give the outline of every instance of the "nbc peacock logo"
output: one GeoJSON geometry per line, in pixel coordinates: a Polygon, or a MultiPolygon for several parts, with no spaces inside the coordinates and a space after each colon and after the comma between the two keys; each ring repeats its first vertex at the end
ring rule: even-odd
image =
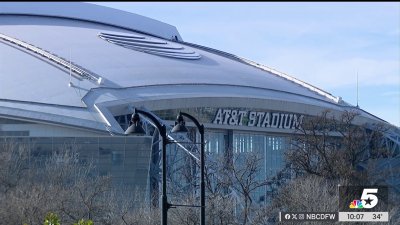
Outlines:
{"type": "Polygon", "coordinates": [[[349,208],[354,209],[362,209],[363,207],[362,201],[360,200],[353,200],[350,204],[349,208]]]}

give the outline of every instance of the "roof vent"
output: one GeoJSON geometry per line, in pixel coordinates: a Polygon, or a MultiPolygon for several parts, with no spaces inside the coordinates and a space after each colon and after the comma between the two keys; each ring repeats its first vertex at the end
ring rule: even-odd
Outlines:
{"type": "Polygon", "coordinates": [[[183,59],[200,59],[201,55],[190,49],[188,49],[181,45],[163,40],[162,39],[123,33],[101,33],[97,35],[103,39],[111,43],[127,48],[151,54],[168,57],[183,59]]]}

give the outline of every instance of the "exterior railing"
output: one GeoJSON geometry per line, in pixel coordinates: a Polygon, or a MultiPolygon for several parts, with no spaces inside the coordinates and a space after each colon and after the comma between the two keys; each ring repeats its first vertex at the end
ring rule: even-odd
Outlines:
{"type": "Polygon", "coordinates": [[[78,75],[81,79],[85,79],[94,82],[98,85],[102,84],[102,77],[87,70],[82,67],[72,63],[56,55],[42,49],[33,45],[9,36],[0,33],[0,37],[1,39],[10,43],[14,45],[17,45],[26,49],[30,51],[31,52],[46,58],[51,61],[62,66],[71,70],[74,74],[78,75]]]}

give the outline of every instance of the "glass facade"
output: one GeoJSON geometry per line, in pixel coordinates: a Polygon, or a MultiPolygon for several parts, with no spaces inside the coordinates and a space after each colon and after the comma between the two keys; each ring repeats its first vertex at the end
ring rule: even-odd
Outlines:
{"type": "Polygon", "coordinates": [[[25,129],[27,128],[18,129],[19,125],[33,124],[33,123],[25,121],[16,120],[7,118],[1,118],[0,116],[0,137],[14,137],[25,136],[29,136],[29,131],[25,129]],[[4,125],[10,127],[10,126],[14,129],[8,130],[3,130],[2,127],[4,125]]]}
{"type": "MultiPolygon", "coordinates": [[[[247,132],[231,130],[232,131],[214,130],[206,130],[205,137],[205,148],[206,154],[212,157],[212,155],[218,157],[222,156],[227,157],[232,156],[231,161],[234,160],[237,169],[242,171],[246,169],[246,163],[254,163],[257,169],[253,172],[253,185],[262,184],[271,180],[284,167],[284,153],[287,148],[288,138],[281,135],[272,135],[267,133],[257,132],[247,132]]],[[[270,198],[268,197],[272,192],[273,187],[269,185],[260,185],[262,186],[254,190],[251,197],[255,203],[260,204],[268,203],[270,198]]]]}
{"type": "Polygon", "coordinates": [[[228,142],[228,135],[226,132],[210,131],[206,131],[205,134],[205,150],[206,154],[222,154],[225,152],[226,146],[228,142]]]}
{"type": "Polygon", "coordinates": [[[284,164],[284,152],[287,148],[287,138],[283,137],[280,137],[266,136],[266,140],[265,161],[265,169],[266,179],[271,178],[276,175],[276,174],[279,170],[283,168],[284,164]]]}
{"type": "MultiPolygon", "coordinates": [[[[234,156],[244,158],[245,154],[255,156],[252,162],[246,162],[249,163],[256,163],[259,169],[255,172],[254,185],[260,184],[269,180],[275,176],[284,166],[284,153],[287,148],[287,138],[280,136],[273,136],[264,134],[233,132],[233,152],[234,156]]],[[[255,202],[261,204],[267,202],[268,193],[271,188],[268,184],[254,190],[252,197],[255,202]]],[[[246,166],[244,160],[238,159],[238,160],[242,165],[238,166],[242,169],[246,166]]]]}
{"type": "MultiPolygon", "coordinates": [[[[289,119],[295,118],[293,114],[285,113],[267,112],[263,113],[262,110],[255,109],[239,108],[225,109],[209,107],[198,107],[194,108],[189,108],[158,110],[152,112],[164,120],[175,121],[176,117],[180,111],[187,113],[195,117],[200,123],[207,124],[211,124],[232,125],[230,129],[207,129],[206,125],[205,138],[205,151],[208,156],[224,157],[228,160],[218,161],[222,163],[230,161],[229,157],[236,157],[236,161],[238,168],[246,166],[246,156],[251,155],[255,156],[257,160],[257,170],[254,175],[254,184],[259,184],[267,182],[275,176],[284,167],[284,152],[287,147],[287,138],[283,135],[275,135],[271,133],[258,131],[240,131],[240,125],[248,127],[250,126],[259,127],[274,127],[280,129],[292,129],[290,124],[294,124],[289,119]],[[226,113],[218,119],[218,112],[226,113]]],[[[173,184],[176,190],[184,190],[186,186],[197,185],[199,177],[199,165],[187,154],[175,145],[167,145],[167,164],[168,178],[173,184]]],[[[252,198],[255,203],[262,204],[268,202],[268,193],[272,193],[273,187],[266,185],[261,185],[261,187],[253,191],[252,198]]],[[[121,115],[115,117],[123,128],[127,128],[129,124],[129,119],[131,115],[121,115]]],[[[193,141],[198,142],[200,139],[199,134],[196,135],[196,129],[192,127],[188,137],[193,141]]],[[[186,145],[187,149],[199,155],[199,145],[186,145]]]]}
{"type": "Polygon", "coordinates": [[[142,190],[146,190],[147,186],[149,172],[151,148],[151,138],[147,137],[107,137],[36,137],[0,138],[0,146],[5,143],[14,143],[19,145],[23,144],[26,150],[29,151],[30,159],[30,163],[43,164],[48,156],[54,153],[71,150],[76,150],[79,155],[79,159],[82,164],[91,162],[96,166],[98,175],[110,175],[113,183],[115,187],[127,185],[137,187],[142,190]]]}
{"type": "Polygon", "coordinates": [[[208,123],[212,120],[215,115],[217,109],[216,108],[208,107],[197,107],[193,108],[189,108],[173,109],[162,110],[152,111],[163,120],[170,120],[174,121],[179,113],[181,111],[189,114],[193,116],[201,123],[208,123]]]}
{"type": "MultiPolygon", "coordinates": [[[[268,120],[267,113],[260,112],[255,109],[238,108],[232,109],[223,109],[207,107],[171,109],[152,112],[164,120],[175,121],[176,117],[180,111],[188,113],[204,124],[225,125],[224,129],[205,129],[205,152],[209,157],[216,156],[226,158],[217,163],[229,163],[231,157],[237,157],[238,166],[244,167],[247,155],[254,155],[257,159],[257,170],[254,175],[254,182],[259,183],[267,181],[276,175],[283,167],[283,154],[286,148],[286,138],[280,134],[276,136],[270,133],[258,131],[240,131],[241,124],[248,126],[267,127],[267,123],[276,124],[276,128],[285,128],[286,122],[285,118],[292,118],[283,114],[270,114],[271,120],[268,120]],[[224,116],[217,120],[218,112],[224,112],[224,116]],[[243,116],[247,113],[247,117],[243,116]]],[[[78,148],[81,163],[92,162],[98,166],[98,174],[103,175],[111,175],[114,185],[138,185],[145,189],[151,179],[159,183],[161,174],[159,169],[160,163],[159,150],[162,144],[153,137],[153,144],[151,138],[123,137],[29,137],[27,131],[3,131],[8,133],[1,134],[9,136],[19,136],[28,144],[33,160],[37,163],[43,162],[53,152],[62,149],[78,148]],[[153,170],[149,169],[152,162],[153,170]],[[20,132],[14,134],[9,132],[20,132]]],[[[171,187],[168,191],[198,189],[199,181],[199,163],[175,144],[167,144],[167,176],[171,187]]],[[[252,197],[253,201],[261,204],[266,202],[269,187],[265,185],[253,191],[252,197]]],[[[128,129],[131,114],[114,116],[124,130],[128,129]]],[[[200,139],[197,128],[191,127],[188,138],[197,143],[200,139]]],[[[182,144],[195,155],[199,156],[199,144],[182,144]]],[[[7,124],[24,122],[2,119],[0,123],[7,124]]],[[[149,190],[157,189],[161,186],[151,184],[149,190]]],[[[152,134],[153,129],[147,133],[152,134]]]]}

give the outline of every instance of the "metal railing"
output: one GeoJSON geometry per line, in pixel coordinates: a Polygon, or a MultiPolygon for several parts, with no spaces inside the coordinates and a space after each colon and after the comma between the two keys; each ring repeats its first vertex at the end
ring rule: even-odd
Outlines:
{"type": "Polygon", "coordinates": [[[99,85],[102,84],[102,77],[94,73],[89,71],[86,69],[60,57],[47,51],[33,45],[9,36],[0,33],[0,39],[1,39],[10,43],[17,46],[22,47],[33,53],[42,57],[46,58],[51,61],[66,68],[70,69],[70,71],[77,75],[78,75],[79,78],[88,80],[94,82],[99,85]]]}
{"type": "Polygon", "coordinates": [[[297,84],[302,86],[327,98],[335,102],[336,103],[340,103],[341,99],[340,97],[336,97],[329,93],[312,85],[300,80],[271,68],[261,64],[242,58],[238,58],[240,59],[246,63],[266,71],[290,81],[297,84]]]}

